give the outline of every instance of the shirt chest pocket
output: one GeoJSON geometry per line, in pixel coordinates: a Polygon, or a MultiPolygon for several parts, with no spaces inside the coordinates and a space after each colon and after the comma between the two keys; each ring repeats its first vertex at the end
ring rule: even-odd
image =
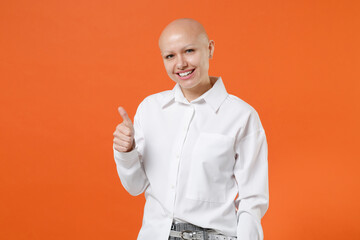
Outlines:
{"type": "Polygon", "coordinates": [[[230,184],[233,173],[234,160],[234,152],[233,148],[234,142],[234,138],[225,135],[214,133],[206,133],[202,132],[199,136],[194,146],[191,157],[191,163],[187,185],[185,192],[185,197],[189,199],[211,202],[218,202],[220,203],[225,202],[227,186],[230,184]]]}

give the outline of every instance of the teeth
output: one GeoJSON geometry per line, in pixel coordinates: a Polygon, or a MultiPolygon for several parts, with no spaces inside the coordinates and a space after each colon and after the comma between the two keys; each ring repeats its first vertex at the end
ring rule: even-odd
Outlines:
{"type": "Polygon", "coordinates": [[[182,77],[189,75],[192,71],[193,70],[187,72],[181,73],[178,74],[182,77]]]}

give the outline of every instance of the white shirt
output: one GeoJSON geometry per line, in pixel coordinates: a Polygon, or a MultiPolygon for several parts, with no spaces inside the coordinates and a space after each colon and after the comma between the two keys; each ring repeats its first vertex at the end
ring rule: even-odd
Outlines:
{"type": "Polygon", "coordinates": [[[220,233],[230,236],[237,236],[239,240],[249,240],[264,239],[260,221],[268,207],[268,179],[267,144],[264,130],[257,113],[251,106],[237,97],[227,93],[220,76],[212,88],[196,99],[190,102],[185,98],[178,84],[172,89],[148,96],[140,103],[134,117],[135,141],[135,149],[129,152],[119,152],[114,149],[114,155],[118,174],[125,189],[132,195],[138,195],[145,191],[146,200],[142,226],[138,236],[138,240],[168,240],[171,226],[173,220],[188,222],[204,228],[210,228],[220,233]]]}

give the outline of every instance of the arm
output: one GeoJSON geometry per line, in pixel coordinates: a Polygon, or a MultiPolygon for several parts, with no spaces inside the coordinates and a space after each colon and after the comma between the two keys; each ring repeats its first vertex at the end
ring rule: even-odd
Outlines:
{"type": "Polygon", "coordinates": [[[246,126],[237,138],[236,147],[236,151],[237,157],[234,170],[234,173],[238,186],[239,195],[235,201],[238,209],[237,214],[238,219],[237,234],[237,238],[243,240],[263,240],[263,233],[261,224],[261,220],[268,208],[268,201],[269,197],[268,188],[268,173],[267,150],[267,143],[265,133],[261,125],[260,119],[254,110],[249,116],[246,126]]]}
{"type": "Polygon", "coordinates": [[[143,156],[145,141],[141,125],[141,114],[142,102],[138,108],[136,113],[134,117],[134,146],[132,150],[128,152],[122,152],[115,149],[113,144],[114,157],[117,169],[118,174],[123,186],[131,195],[135,196],[141,194],[145,190],[149,183],[146,175],[144,169],[142,161],[143,160],[143,156]]]}

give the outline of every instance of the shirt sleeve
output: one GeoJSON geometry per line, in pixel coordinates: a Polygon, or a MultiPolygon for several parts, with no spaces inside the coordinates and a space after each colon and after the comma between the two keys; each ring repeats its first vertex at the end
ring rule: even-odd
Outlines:
{"type": "Polygon", "coordinates": [[[268,184],[268,163],[267,156],[268,154],[266,136],[258,115],[255,110],[253,110],[249,115],[246,126],[240,131],[239,136],[237,136],[235,149],[236,151],[236,161],[234,169],[234,173],[238,186],[238,195],[235,201],[238,210],[237,213],[238,222],[237,229],[237,239],[246,240],[263,240],[263,233],[261,224],[261,220],[268,208],[269,197],[268,184]]]}
{"type": "Polygon", "coordinates": [[[143,161],[143,156],[145,144],[145,140],[143,132],[141,125],[141,112],[143,101],[139,106],[134,117],[134,134],[135,146],[133,150],[129,152],[119,152],[113,147],[115,163],[116,163],[117,171],[122,184],[129,193],[134,196],[141,194],[147,187],[149,183],[146,174],[144,170],[143,161]]]}

